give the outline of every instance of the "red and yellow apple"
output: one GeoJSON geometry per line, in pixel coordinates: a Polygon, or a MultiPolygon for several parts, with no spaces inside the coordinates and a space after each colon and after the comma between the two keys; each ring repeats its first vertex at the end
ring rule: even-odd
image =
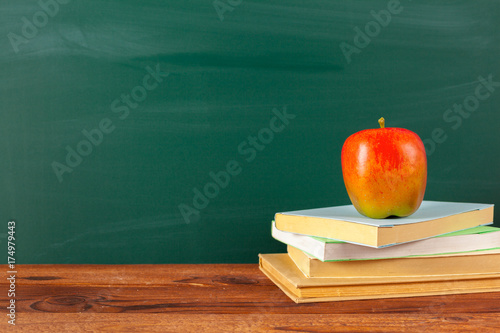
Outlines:
{"type": "Polygon", "coordinates": [[[343,146],[341,154],[342,173],[347,192],[352,203],[359,213],[371,218],[384,218],[392,216],[403,217],[413,214],[420,206],[424,196],[427,179],[427,159],[423,142],[417,134],[409,130],[401,128],[386,128],[384,118],[380,118],[379,122],[380,128],[362,130],[348,137],[343,146]]]}

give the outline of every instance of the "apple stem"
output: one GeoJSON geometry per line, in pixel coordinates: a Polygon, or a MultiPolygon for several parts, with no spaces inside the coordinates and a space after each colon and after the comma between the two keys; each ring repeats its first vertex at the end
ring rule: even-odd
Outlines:
{"type": "Polygon", "coordinates": [[[380,128],[385,128],[385,120],[382,116],[378,121],[378,122],[380,126],[380,128]]]}

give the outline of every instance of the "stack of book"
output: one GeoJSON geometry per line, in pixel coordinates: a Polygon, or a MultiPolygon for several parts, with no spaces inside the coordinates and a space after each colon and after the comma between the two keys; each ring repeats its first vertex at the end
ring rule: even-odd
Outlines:
{"type": "Polygon", "coordinates": [[[272,235],[276,240],[287,244],[287,253],[259,254],[259,267],[284,293],[297,303],[310,302],[419,296],[500,291],[500,228],[486,225],[493,223],[493,205],[483,204],[423,201],[418,211],[411,216],[403,218],[373,219],[361,216],[352,205],[277,213],[272,224],[272,235]]]}

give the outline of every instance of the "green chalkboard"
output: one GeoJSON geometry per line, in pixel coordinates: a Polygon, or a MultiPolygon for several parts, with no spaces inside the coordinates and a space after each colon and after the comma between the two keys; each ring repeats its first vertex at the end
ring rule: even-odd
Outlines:
{"type": "Polygon", "coordinates": [[[0,228],[1,242],[6,245],[9,221],[16,221],[16,259],[18,263],[190,263],[257,262],[257,253],[284,252],[285,246],[270,238],[271,222],[275,212],[350,203],[341,176],[340,151],[346,136],[363,129],[377,127],[377,119],[384,115],[388,127],[403,127],[417,132],[425,142],[428,157],[429,178],[425,199],[500,204],[500,163],[498,126],[500,122],[500,1],[380,1],[286,1],[208,0],[203,1],[117,0],[4,0],[0,5],[0,228]]]}

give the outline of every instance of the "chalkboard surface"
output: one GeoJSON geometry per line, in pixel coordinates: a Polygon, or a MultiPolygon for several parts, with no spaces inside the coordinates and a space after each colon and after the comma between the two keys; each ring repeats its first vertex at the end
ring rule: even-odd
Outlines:
{"type": "Polygon", "coordinates": [[[0,229],[5,259],[9,221],[15,221],[16,263],[190,263],[257,262],[257,253],[284,252],[286,247],[271,238],[271,221],[276,212],[349,204],[341,174],[340,151],[345,138],[361,129],[378,127],[377,118],[384,116],[388,127],[403,127],[417,132],[424,141],[428,156],[429,179],[425,200],[472,202],[500,204],[500,163],[498,126],[500,122],[500,1],[300,1],[194,0],[190,1],[4,0],[0,6],[0,153],[0,229]]]}

